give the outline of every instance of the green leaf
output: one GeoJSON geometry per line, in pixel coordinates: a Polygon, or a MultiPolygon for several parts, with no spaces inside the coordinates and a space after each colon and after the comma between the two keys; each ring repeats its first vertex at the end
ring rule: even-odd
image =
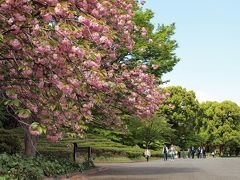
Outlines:
{"type": "Polygon", "coordinates": [[[46,134],[47,130],[47,128],[45,127],[42,128],[44,134],[46,134]]]}
{"type": "Polygon", "coordinates": [[[31,115],[31,111],[28,109],[20,109],[16,111],[17,114],[22,115],[29,115],[27,116],[31,115]]]}
{"type": "Polygon", "coordinates": [[[26,70],[27,69],[26,66],[21,65],[21,66],[18,67],[18,70],[26,70]]]}
{"type": "Polygon", "coordinates": [[[9,105],[11,102],[11,100],[8,100],[4,102],[4,105],[9,105]]]}
{"type": "Polygon", "coordinates": [[[38,126],[36,130],[41,134],[43,133],[43,128],[40,126],[38,126]]]}
{"type": "Polygon", "coordinates": [[[50,105],[49,109],[52,111],[54,111],[56,109],[56,105],[50,105]]]}
{"type": "Polygon", "coordinates": [[[33,122],[31,125],[31,126],[33,129],[37,129],[38,128],[40,124],[37,122],[33,122]]]}
{"type": "Polygon", "coordinates": [[[0,43],[3,43],[3,36],[4,35],[0,34],[0,43]]]}
{"type": "Polygon", "coordinates": [[[19,99],[14,99],[16,100],[11,101],[10,105],[15,105],[13,106],[19,107],[19,106],[21,102],[19,99]]]}

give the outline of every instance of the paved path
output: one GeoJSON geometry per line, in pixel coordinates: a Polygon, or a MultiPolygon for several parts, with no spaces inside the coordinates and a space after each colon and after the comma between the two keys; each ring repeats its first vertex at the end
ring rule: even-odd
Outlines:
{"type": "Polygon", "coordinates": [[[149,180],[147,179],[160,180],[240,180],[240,158],[230,158],[226,159],[216,158],[214,159],[185,159],[164,162],[161,160],[152,161],[148,162],[132,163],[125,163],[103,164],[97,164],[104,170],[95,174],[91,174],[86,177],[86,179],[93,180],[149,180]]]}

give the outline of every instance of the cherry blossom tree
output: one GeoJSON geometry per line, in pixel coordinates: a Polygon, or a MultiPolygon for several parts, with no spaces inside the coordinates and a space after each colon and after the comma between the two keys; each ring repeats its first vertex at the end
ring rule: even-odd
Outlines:
{"type": "MultiPolygon", "coordinates": [[[[156,83],[154,76],[146,73],[146,66],[142,65],[138,67],[129,68],[124,64],[113,64],[119,55],[120,50],[124,48],[131,52],[134,46],[133,37],[134,25],[132,19],[134,15],[133,10],[135,0],[117,0],[113,1],[99,0],[31,0],[0,0],[0,90],[6,101],[5,103],[13,108],[20,123],[24,126],[25,138],[25,155],[35,155],[36,151],[37,137],[42,133],[46,134],[47,138],[54,142],[61,138],[64,132],[74,132],[80,135],[84,134],[87,124],[97,116],[105,117],[104,125],[121,125],[120,116],[122,112],[131,113],[138,117],[143,118],[150,116],[158,109],[158,105],[164,98],[156,83]]],[[[142,28],[142,36],[146,35],[146,30],[142,28]]]]}

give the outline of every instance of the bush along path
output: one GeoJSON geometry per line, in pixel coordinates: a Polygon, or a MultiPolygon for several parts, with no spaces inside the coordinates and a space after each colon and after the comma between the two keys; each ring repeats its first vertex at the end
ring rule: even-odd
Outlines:
{"type": "Polygon", "coordinates": [[[91,161],[80,164],[72,161],[65,158],[61,158],[52,156],[39,156],[31,158],[20,155],[14,155],[0,154],[0,179],[3,180],[15,179],[28,180],[39,180],[44,178],[45,177],[56,177],[56,176],[68,174],[76,172],[82,173],[84,169],[85,170],[89,169],[94,166],[92,162],[91,161]]]}

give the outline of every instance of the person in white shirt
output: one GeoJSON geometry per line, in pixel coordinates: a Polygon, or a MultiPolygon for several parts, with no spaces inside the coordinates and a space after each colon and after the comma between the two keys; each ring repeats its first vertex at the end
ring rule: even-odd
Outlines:
{"type": "Polygon", "coordinates": [[[175,149],[173,143],[170,148],[170,153],[172,162],[174,159],[175,149]]]}
{"type": "Polygon", "coordinates": [[[147,148],[146,147],[145,153],[144,153],[147,160],[147,162],[148,162],[151,155],[150,150],[147,148]]]}

